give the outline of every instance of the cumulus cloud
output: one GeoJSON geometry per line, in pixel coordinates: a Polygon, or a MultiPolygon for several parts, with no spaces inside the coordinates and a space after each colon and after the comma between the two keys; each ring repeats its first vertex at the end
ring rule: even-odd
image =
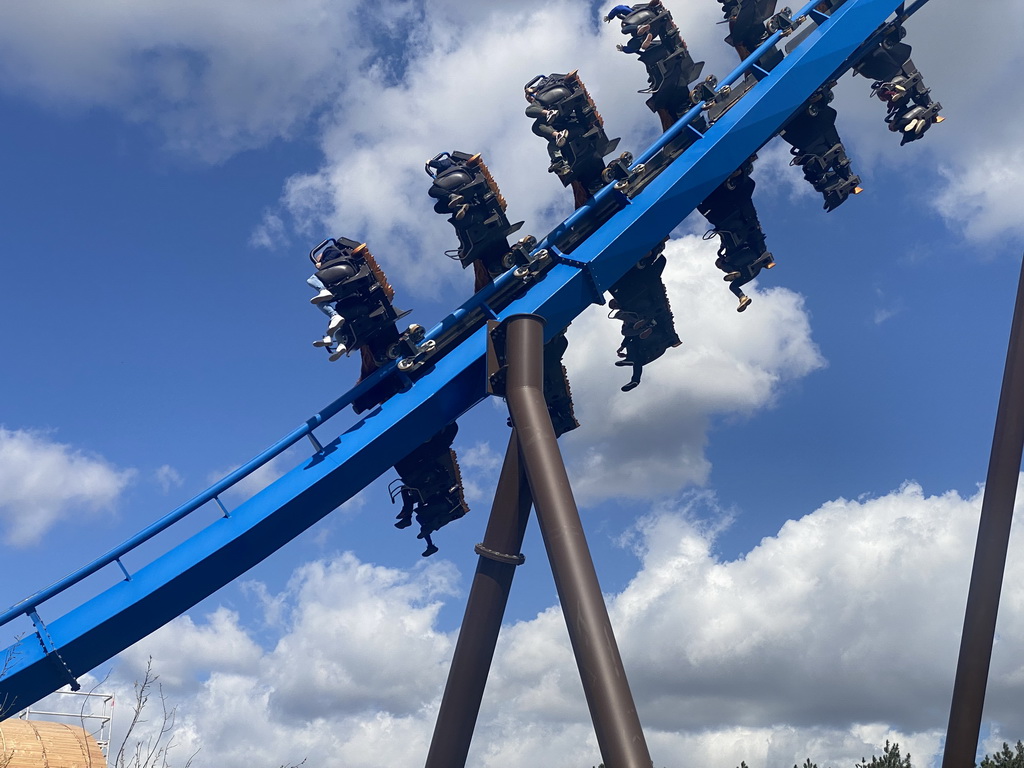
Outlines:
{"type": "Polygon", "coordinates": [[[490,442],[481,441],[467,447],[458,447],[458,459],[462,474],[465,495],[471,506],[484,505],[491,500],[503,460],[503,455],[494,449],[490,442]]]}
{"type": "MultiPolygon", "coordinates": [[[[741,759],[754,768],[802,763],[807,755],[822,765],[851,765],[893,739],[922,766],[935,763],[945,725],[982,495],[929,494],[909,483],[883,497],[833,501],[788,524],[744,555],[730,561],[715,555],[716,519],[707,520],[708,493],[660,504],[637,525],[631,542],[638,559],[637,574],[620,593],[609,596],[610,612],[655,763],[668,766],[737,765],[741,759]]],[[[300,567],[273,609],[280,636],[262,651],[246,638],[234,615],[224,610],[138,643],[127,655],[134,666],[151,653],[158,669],[167,663],[180,707],[178,738],[183,753],[201,749],[205,760],[231,768],[260,759],[328,764],[341,753],[351,768],[422,765],[454,639],[436,626],[439,605],[454,594],[457,574],[443,561],[404,571],[368,565],[349,554],[300,567]]],[[[470,761],[488,768],[526,763],[567,767],[597,763],[599,758],[560,609],[555,606],[503,630],[470,761]]],[[[986,714],[1011,740],[1024,731],[1019,702],[1024,694],[1024,560],[1009,557],[986,714]]],[[[1011,540],[1011,553],[1021,549],[1019,532],[1011,540]]]]}
{"type": "Polygon", "coordinates": [[[126,665],[120,676],[141,680],[150,657],[160,659],[158,670],[162,683],[170,687],[179,688],[191,679],[207,676],[215,671],[219,673],[244,672],[257,663],[261,655],[260,649],[240,625],[237,613],[221,607],[204,617],[204,622],[198,626],[189,615],[179,617],[150,635],[143,644],[137,644],[119,656],[126,665]]]}
{"type": "MultiPolygon", "coordinates": [[[[300,442],[299,447],[294,447],[267,462],[239,480],[224,493],[239,502],[253,496],[277,480],[296,464],[303,456],[302,450],[306,446],[300,442]]],[[[210,472],[207,476],[207,482],[211,485],[226,477],[243,465],[234,465],[227,468],[210,472]]]]}
{"type": "Polygon", "coordinates": [[[130,120],[159,125],[170,148],[211,162],[292,134],[325,103],[336,96],[346,78],[357,72],[372,47],[359,42],[374,39],[362,33],[352,35],[355,1],[307,0],[287,4],[233,0],[215,3],[179,3],[166,0],[129,5],[111,0],[84,4],[64,0],[43,4],[5,4],[0,10],[0,68],[5,89],[60,108],[102,106],[116,110],[130,120]]]}
{"type": "Polygon", "coordinates": [[[179,472],[172,466],[165,464],[159,467],[154,473],[154,479],[166,495],[172,488],[180,487],[183,482],[183,478],[179,472]]]}
{"type": "Polygon", "coordinates": [[[0,519],[6,528],[5,541],[15,546],[25,546],[38,542],[47,530],[77,511],[85,510],[94,511],[114,505],[135,474],[134,469],[119,469],[101,457],[90,455],[69,445],[53,441],[43,433],[26,430],[10,430],[0,427],[0,519]]]}
{"type": "Polygon", "coordinates": [[[430,564],[414,574],[363,564],[350,554],[330,563],[316,562],[299,570],[290,586],[297,606],[291,617],[291,632],[277,644],[274,653],[280,658],[303,658],[302,669],[283,669],[272,677],[276,697],[283,709],[305,719],[317,712],[355,712],[371,709],[382,709],[405,716],[416,711],[423,701],[407,695],[410,690],[428,692],[442,680],[443,670],[438,663],[450,650],[449,639],[434,628],[441,597],[452,593],[456,576],[449,563],[430,564]],[[377,667],[382,654],[389,658],[388,681],[383,680],[377,667]],[[317,638],[334,637],[341,639],[341,645],[321,644],[317,638]]]}
{"type": "Polygon", "coordinates": [[[1024,146],[1002,145],[971,151],[966,164],[949,163],[940,168],[948,186],[935,199],[935,206],[942,215],[962,229],[967,238],[978,241],[988,240],[1005,233],[1019,238],[1024,235],[1024,221],[1018,201],[1024,198],[1024,146]]]}
{"type": "Polygon", "coordinates": [[[669,242],[666,251],[668,266],[664,274],[682,346],[672,349],[645,369],[641,388],[625,394],[618,388],[629,379],[625,370],[612,368],[618,342],[617,323],[600,316],[608,309],[594,306],[570,327],[566,363],[580,420],[586,424],[585,440],[570,433],[562,439],[573,469],[574,491],[583,502],[610,496],[657,497],[706,480],[710,467],[704,454],[709,426],[715,416],[748,414],[771,404],[786,381],[802,377],[825,364],[814,342],[801,297],[783,288],[767,288],[778,271],[767,273],[747,291],[754,302],[742,315],[735,311],[736,301],[714,266],[716,243],[691,236],[669,242]]]}

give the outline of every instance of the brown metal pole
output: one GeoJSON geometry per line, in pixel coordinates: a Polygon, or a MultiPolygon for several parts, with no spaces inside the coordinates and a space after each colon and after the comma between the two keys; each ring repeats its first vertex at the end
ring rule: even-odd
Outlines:
{"type": "Polygon", "coordinates": [[[426,768],[461,768],[465,766],[471,742],[516,566],[522,562],[520,553],[532,503],[529,487],[521,465],[517,435],[514,429],[505,456],[483,542],[476,547],[480,557],[471,589],[426,762],[426,768]]]}
{"type": "Polygon", "coordinates": [[[975,763],[1000,595],[1024,442],[1024,345],[1020,336],[1024,322],[1024,265],[1022,265],[1001,392],[997,411],[995,430],[980,519],[977,542],[953,693],[942,768],[973,768],[975,763]]]}
{"type": "Polygon", "coordinates": [[[652,763],[613,633],[610,621],[543,394],[543,319],[534,315],[515,315],[506,320],[507,400],[533,497],[538,519],[604,763],[609,768],[652,768],[652,763]]]}

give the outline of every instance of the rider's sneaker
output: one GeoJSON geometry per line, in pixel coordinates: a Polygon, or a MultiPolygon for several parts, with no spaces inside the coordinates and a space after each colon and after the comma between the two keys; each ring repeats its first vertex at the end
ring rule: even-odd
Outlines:
{"type": "Polygon", "coordinates": [[[902,129],[904,133],[916,132],[919,133],[921,132],[920,128],[923,128],[925,121],[920,119],[915,118],[908,121],[906,125],[902,129]]]}
{"type": "Polygon", "coordinates": [[[891,104],[897,103],[907,97],[909,93],[905,85],[906,78],[902,76],[898,76],[891,81],[883,84],[882,89],[885,95],[885,101],[891,104]]]}
{"type": "Polygon", "coordinates": [[[548,169],[548,171],[560,176],[565,175],[571,172],[571,169],[567,162],[563,160],[557,160],[552,162],[548,169]]]}
{"type": "Polygon", "coordinates": [[[723,281],[730,282],[735,281],[741,277],[741,273],[738,271],[732,271],[723,276],[723,281]]]}
{"type": "Polygon", "coordinates": [[[347,347],[343,344],[338,344],[337,349],[329,356],[329,360],[333,362],[337,360],[348,352],[347,347]]]}
{"type": "Polygon", "coordinates": [[[344,318],[340,315],[333,315],[330,320],[327,329],[328,336],[333,335],[341,326],[344,322],[344,318]]]}
{"type": "Polygon", "coordinates": [[[737,308],[737,312],[742,312],[751,304],[752,300],[747,296],[743,296],[740,300],[737,308]]]}
{"type": "Polygon", "coordinates": [[[324,337],[313,342],[313,347],[325,347],[330,345],[333,341],[332,337],[328,335],[324,337]]]}
{"type": "Polygon", "coordinates": [[[310,299],[310,303],[317,304],[324,303],[333,300],[334,297],[332,292],[325,288],[320,291],[317,295],[310,299]]]}
{"type": "Polygon", "coordinates": [[[568,137],[568,130],[563,130],[555,133],[555,143],[557,147],[561,147],[565,145],[568,137]]]}
{"type": "Polygon", "coordinates": [[[463,204],[458,206],[454,210],[454,217],[456,220],[460,220],[464,218],[467,213],[469,209],[469,204],[463,204]]]}

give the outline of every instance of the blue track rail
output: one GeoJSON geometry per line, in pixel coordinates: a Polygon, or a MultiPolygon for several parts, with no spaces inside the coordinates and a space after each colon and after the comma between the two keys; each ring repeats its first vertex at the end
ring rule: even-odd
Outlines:
{"type": "MultiPolygon", "coordinates": [[[[131,574],[120,558],[209,502],[219,503],[221,493],[314,431],[385,377],[395,374],[393,363],[339,398],[244,466],[99,559],[0,614],[0,627],[23,615],[32,619],[36,631],[0,652],[0,661],[9,660],[0,679],[0,718],[29,705],[82,675],[178,616],[273,553],[364,488],[421,443],[486,397],[486,328],[478,326],[411,387],[393,397],[271,485],[229,512],[221,505],[224,516],[131,574]],[[48,623],[39,618],[39,607],[55,596],[108,566],[118,565],[126,578],[48,623]]],[[[559,261],[518,298],[495,312],[489,303],[518,279],[512,271],[470,299],[427,334],[434,339],[481,315],[500,319],[516,313],[537,313],[546,318],[549,337],[563,329],[670,232],[727,176],[771,138],[817,87],[846,68],[864,44],[899,6],[898,0],[848,0],[830,18],[814,11],[811,2],[797,16],[811,14],[818,27],[697,141],[633,196],[609,185],[538,244],[559,261]],[[594,229],[572,252],[572,264],[559,260],[558,244],[569,232],[594,229]]],[[[650,162],[701,111],[697,106],[639,157],[638,163],[650,162]]],[[[720,84],[729,85],[749,71],[763,50],[779,41],[778,32],[720,84]]]]}

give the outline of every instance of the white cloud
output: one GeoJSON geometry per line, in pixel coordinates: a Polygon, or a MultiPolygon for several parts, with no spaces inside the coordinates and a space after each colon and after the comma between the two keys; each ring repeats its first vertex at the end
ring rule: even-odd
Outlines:
{"type": "Polygon", "coordinates": [[[457,446],[458,459],[463,479],[464,493],[472,508],[481,505],[486,505],[494,495],[494,490],[503,460],[503,455],[496,452],[489,442],[481,441],[469,446],[457,446]]]}
{"type": "Polygon", "coordinates": [[[80,510],[96,511],[113,506],[135,474],[134,469],[118,469],[101,457],[89,455],[69,445],[52,441],[43,433],[26,430],[10,430],[0,427],[0,519],[6,528],[5,541],[15,546],[25,546],[35,543],[53,526],[80,510]]]}
{"type": "Polygon", "coordinates": [[[68,0],[44,3],[7,3],[0,7],[0,73],[5,89],[63,109],[99,105],[114,109],[134,121],[158,124],[170,148],[208,160],[218,160],[243,149],[261,146],[277,137],[290,137],[317,109],[336,96],[345,80],[358,72],[373,38],[350,18],[356,3],[307,0],[284,5],[266,0],[180,3],[169,0],[127,4],[110,0],[82,4],[68,0]]]}
{"type": "Polygon", "coordinates": [[[763,727],[780,721],[799,726],[882,721],[913,730],[934,726],[947,703],[970,567],[972,534],[980,498],[964,500],[954,493],[926,498],[920,487],[910,484],[886,497],[857,503],[840,499],[799,520],[791,521],[739,561],[721,562],[713,555],[713,542],[679,515],[660,514],[642,524],[643,570],[616,602],[620,622],[628,624],[622,644],[641,660],[636,681],[656,692],[655,724],[666,725],[674,719],[709,726],[731,717],[744,725],[763,727]],[[672,670],[648,661],[676,656],[672,670]]]}
{"type": "Polygon", "coordinates": [[[989,240],[1003,234],[1013,235],[1018,239],[1024,235],[1024,220],[1019,203],[1024,197],[1024,145],[1001,144],[994,147],[970,151],[963,163],[945,165],[940,169],[948,185],[935,199],[935,205],[939,212],[951,222],[959,226],[968,238],[977,241],[989,240]]]}
{"type": "Polygon", "coordinates": [[[367,565],[348,554],[331,563],[315,562],[298,570],[289,588],[296,600],[289,634],[280,640],[273,654],[281,659],[303,659],[300,666],[281,670],[271,677],[279,707],[298,717],[311,717],[316,712],[357,712],[372,708],[402,715],[413,713],[423,704],[409,691],[429,691],[443,680],[441,662],[450,650],[450,639],[433,629],[442,598],[453,591],[455,575],[447,562],[427,565],[413,574],[367,565]],[[389,674],[383,679],[377,664],[382,655],[388,657],[389,674]],[[342,650],[319,641],[332,636],[344,639],[342,650]]]}
{"type": "Polygon", "coordinates": [[[664,276],[682,345],[645,367],[641,386],[628,394],[618,390],[630,377],[625,369],[612,367],[619,342],[618,323],[603,318],[608,308],[592,307],[569,329],[569,350],[565,358],[580,421],[586,424],[585,440],[570,432],[562,441],[572,466],[575,494],[582,500],[616,496],[651,498],[674,492],[687,485],[705,483],[710,467],[704,453],[710,421],[715,415],[744,415],[772,404],[786,381],[804,376],[824,364],[810,333],[810,326],[801,297],[786,289],[768,287],[785,268],[784,261],[745,290],[754,300],[743,314],[735,312],[736,300],[713,265],[717,244],[692,236],[669,242],[666,252],[668,263],[664,276]]]}
{"type": "Polygon", "coordinates": [[[205,622],[198,626],[189,615],[178,617],[120,655],[129,668],[120,671],[120,676],[141,679],[151,656],[160,660],[156,668],[162,683],[170,688],[182,688],[189,680],[214,673],[243,672],[251,668],[260,659],[261,651],[240,625],[238,615],[222,606],[204,617],[205,622]]]}
{"type": "Polygon", "coordinates": [[[272,211],[266,211],[262,221],[254,230],[250,238],[250,245],[269,249],[277,247],[282,241],[285,231],[285,225],[280,216],[272,211]]]}
{"type": "MultiPolygon", "coordinates": [[[[297,448],[290,448],[288,452],[275,457],[239,480],[224,493],[239,502],[253,496],[277,480],[287,471],[294,466],[301,455],[297,448]]],[[[242,465],[236,465],[225,469],[210,472],[207,477],[207,482],[212,485],[239,469],[242,465]]],[[[304,443],[300,443],[299,447],[305,447],[304,443]]]]}
{"type": "MultiPolygon", "coordinates": [[[[693,518],[694,497],[658,507],[635,528],[638,573],[621,593],[609,596],[611,615],[655,763],[660,766],[738,765],[741,759],[753,768],[799,764],[808,756],[822,765],[847,766],[880,751],[886,739],[898,741],[919,767],[934,764],[945,726],[981,497],[929,496],[910,483],[882,498],[828,502],[733,561],[715,556],[714,526],[693,518]]],[[[410,572],[371,566],[349,555],[300,567],[282,598],[292,611],[275,606],[281,635],[270,650],[258,651],[226,610],[179,628],[188,655],[168,645],[173,632],[144,641],[129,653],[136,661],[153,652],[158,672],[166,655],[176,681],[182,755],[200,747],[205,761],[229,768],[291,760],[327,765],[344,753],[347,768],[422,765],[454,639],[436,628],[440,601],[452,595],[456,575],[446,563],[428,563],[410,572]]],[[[560,610],[555,607],[503,629],[470,761],[485,768],[531,763],[571,768],[600,761],[560,610]]],[[[1014,533],[1007,570],[985,715],[1011,740],[1024,732],[1019,703],[1024,692],[1024,565],[1020,533],[1014,533]]]]}
{"type": "Polygon", "coordinates": [[[183,478],[179,472],[172,466],[165,464],[159,467],[154,473],[154,479],[166,495],[173,488],[180,487],[183,482],[183,478]]]}
{"type": "Polygon", "coordinates": [[[489,441],[479,441],[468,448],[464,447],[460,453],[460,464],[468,469],[481,470],[494,473],[502,466],[502,456],[494,450],[489,441]]]}

